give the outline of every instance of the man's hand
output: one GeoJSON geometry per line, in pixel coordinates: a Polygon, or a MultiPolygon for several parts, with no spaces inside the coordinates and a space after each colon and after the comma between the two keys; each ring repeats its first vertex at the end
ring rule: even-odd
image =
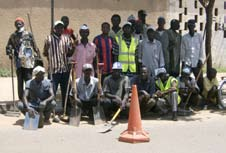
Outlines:
{"type": "Polygon", "coordinates": [[[48,101],[43,100],[45,101],[40,102],[40,105],[46,106],[47,102],[48,101]]]}
{"type": "Polygon", "coordinates": [[[168,92],[173,92],[177,90],[175,87],[172,87],[168,89],[168,92]]]}
{"type": "Polygon", "coordinates": [[[157,90],[156,94],[158,97],[162,97],[163,95],[163,93],[159,90],[157,90]]]}
{"type": "Polygon", "coordinates": [[[114,101],[119,105],[123,104],[122,103],[122,101],[120,97],[119,96],[115,96],[115,99],[112,100],[114,101]]]}
{"type": "Polygon", "coordinates": [[[29,107],[26,109],[28,110],[28,114],[30,118],[35,118],[35,110],[33,108],[29,107]]]}

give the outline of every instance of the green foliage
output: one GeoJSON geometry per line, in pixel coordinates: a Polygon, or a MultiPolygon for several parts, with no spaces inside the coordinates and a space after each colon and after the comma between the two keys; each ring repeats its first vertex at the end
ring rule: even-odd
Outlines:
{"type": "Polygon", "coordinates": [[[0,68],[0,77],[10,77],[11,76],[11,72],[10,69],[2,68],[0,68]]]}

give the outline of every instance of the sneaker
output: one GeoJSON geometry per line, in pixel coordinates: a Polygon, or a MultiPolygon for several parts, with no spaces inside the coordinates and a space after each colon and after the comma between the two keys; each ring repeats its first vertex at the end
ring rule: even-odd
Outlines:
{"type": "Polygon", "coordinates": [[[223,110],[224,109],[219,103],[218,105],[218,109],[223,110]]]}
{"type": "Polygon", "coordinates": [[[207,110],[208,109],[208,105],[204,105],[203,110],[207,110]]]}
{"type": "Polygon", "coordinates": [[[55,116],[52,120],[52,122],[59,123],[60,121],[60,119],[59,118],[55,116]]]}

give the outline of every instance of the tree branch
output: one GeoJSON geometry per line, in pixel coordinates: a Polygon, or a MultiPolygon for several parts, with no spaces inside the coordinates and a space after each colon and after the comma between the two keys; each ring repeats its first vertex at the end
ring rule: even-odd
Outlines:
{"type": "Polygon", "coordinates": [[[199,0],[200,4],[205,8],[207,7],[205,4],[204,0],[199,0]]]}

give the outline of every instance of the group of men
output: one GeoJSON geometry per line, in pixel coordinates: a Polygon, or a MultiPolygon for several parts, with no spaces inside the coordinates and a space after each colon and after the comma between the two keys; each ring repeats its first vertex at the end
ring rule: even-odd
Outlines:
{"type": "Polygon", "coordinates": [[[101,97],[101,103],[108,118],[120,107],[126,111],[129,106],[130,85],[137,84],[141,113],[145,114],[151,111],[156,111],[163,115],[172,112],[172,119],[177,120],[178,105],[188,109],[193,106],[197,106],[200,99],[199,95],[203,95],[205,99],[205,108],[210,102],[220,103],[217,89],[216,70],[212,69],[208,71],[207,77],[203,79],[202,74],[203,55],[202,38],[200,34],[195,31],[195,20],[192,19],[188,21],[188,26],[189,32],[182,37],[178,32],[180,25],[179,21],[175,19],[171,20],[169,29],[165,29],[164,25],[166,21],[163,17],[158,17],[158,28],[156,29],[146,23],[146,18],[147,14],[145,10],[138,10],[138,20],[133,15],[129,16],[127,21],[120,28],[121,18],[118,14],[114,14],[111,19],[112,26],[107,22],[102,22],[101,27],[102,33],[95,37],[93,41],[89,41],[89,28],[87,24],[83,24],[79,29],[80,41],[71,28],[68,28],[69,23],[69,19],[66,15],[54,23],[54,28],[49,36],[45,40],[43,55],[48,59],[48,75],[49,79],[44,79],[45,69],[42,65],[36,66],[35,64],[37,57],[41,58],[39,50],[36,45],[32,34],[24,29],[24,20],[21,18],[16,18],[15,23],[16,30],[10,37],[6,48],[6,52],[10,59],[14,59],[17,68],[18,90],[19,100],[18,107],[23,112],[30,111],[34,109],[42,113],[46,122],[48,122],[50,117],[51,112],[55,109],[56,103],[54,100],[59,83],[60,84],[62,99],[62,108],[66,107],[66,114],[70,116],[71,103],[75,100],[78,106],[82,108],[83,112],[92,118],[92,106],[96,106],[98,99],[98,93],[101,97]],[[72,68],[76,73],[76,85],[77,97],[67,98],[72,87],[70,79],[72,68]],[[190,77],[191,71],[195,74],[196,80],[190,77]],[[101,73],[101,80],[95,77],[100,75],[97,73],[101,73]],[[25,90],[22,86],[26,80],[25,90]],[[98,67],[101,62],[104,68],[98,67]],[[32,71],[35,78],[32,80],[32,71]],[[102,88],[98,87],[101,82],[102,88]],[[74,62],[77,66],[72,66],[74,62]],[[182,62],[182,68],[179,66],[182,62]]]}

